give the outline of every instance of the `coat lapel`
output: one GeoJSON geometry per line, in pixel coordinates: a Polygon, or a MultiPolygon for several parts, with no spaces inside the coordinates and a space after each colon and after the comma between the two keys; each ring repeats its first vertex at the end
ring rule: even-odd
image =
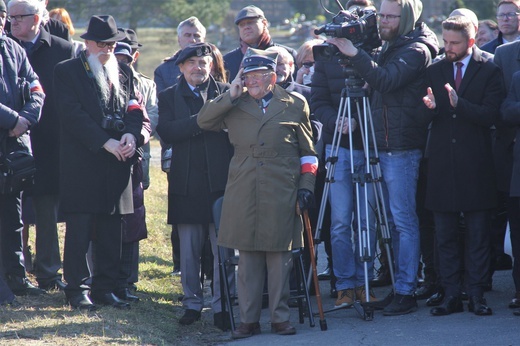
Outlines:
{"type": "Polygon", "coordinates": [[[472,80],[480,68],[480,55],[478,52],[474,51],[464,74],[458,93],[458,95],[463,95],[465,90],[470,84],[472,80]]]}
{"type": "Polygon", "coordinates": [[[285,92],[281,92],[283,89],[277,85],[276,85],[273,91],[273,96],[267,108],[267,110],[262,119],[262,125],[268,121],[281,112],[287,108],[288,99],[285,92]]]}

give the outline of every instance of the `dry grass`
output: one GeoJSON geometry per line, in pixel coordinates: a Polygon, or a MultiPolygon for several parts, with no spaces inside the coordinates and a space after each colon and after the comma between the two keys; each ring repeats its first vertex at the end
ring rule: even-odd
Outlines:
{"type": "MultiPolygon", "coordinates": [[[[203,313],[203,320],[191,326],[181,327],[177,322],[183,311],[181,305],[177,300],[182,291],[179,278],[170,276],[172,268],[170,236],[170,226],[166,224],[167,198],[167,184],[166,177],[160,169],[158,161],[154,160],[150,168],[152,184],[145,194],[146,201],[149,238],[140,242],[140,278],[137,295],[141,298],[140,302],[132,305],[131,310],[121,311],[108,307],[104,307],[93,313],[84,313],[72,310],[65,303],[65,298],[63,292],[53,291],[41,297],[18,297],[21,307],[0,307],[0,345],[101,345],[207,345],[229,340],[229,334],[221,332],[212,326],[212,313],[203,313]]],[[[60,231],[61,245],[63,250],[63,238],[64,228],[61,224],[60,231]]],[[[34,229],[31,228],[31,243],[34,250],[34,229]]],[[[158,148],[158,143],[153,140],[153,147],[158,148]]]]}

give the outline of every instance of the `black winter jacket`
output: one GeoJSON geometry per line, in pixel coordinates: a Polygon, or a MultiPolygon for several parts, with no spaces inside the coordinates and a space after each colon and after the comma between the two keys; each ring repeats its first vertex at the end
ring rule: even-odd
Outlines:
{"type": "Polygon", "coordinates": [[[439,51],[436,35],[424,23],[417,23],[415,29],[408,34],[400,36],[387,50],[378,54],[374,60],[365,52],[360,49],[358,54],[350,59],[355,68],[372,89],[371,101],[377,147],[381,150],[401,150],[424,149],[427,136],[427,126],[429,122],[418,110],[422,103],[422,97],[426,94],[425,71],[439,51]]]}

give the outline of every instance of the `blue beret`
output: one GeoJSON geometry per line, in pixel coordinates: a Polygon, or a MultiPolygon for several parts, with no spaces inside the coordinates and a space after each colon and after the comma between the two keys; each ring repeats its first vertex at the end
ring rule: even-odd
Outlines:
{"type": "Polygon", "coordinates": [[[212,49],[209,44],[202,42],[194,43],[189,45],[182,50],[179,55],[175,63],[177,65],[182,63],[189,58],[196,56],[198,57],[209,56],[212,54],[212,49]]]}

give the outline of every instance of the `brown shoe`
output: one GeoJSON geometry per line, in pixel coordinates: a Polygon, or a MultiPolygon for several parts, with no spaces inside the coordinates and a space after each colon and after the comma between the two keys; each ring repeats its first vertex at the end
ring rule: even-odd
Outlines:
{"type": "Polygon", "coordinates": [[[350,306],[354,303],[355,299],[355,296],[354,289],[350,288],[351,289],[339,290],[338,291],[338,297],[335,303],[334,309],[335,308],[341,308],[350,306]]]}
{"type": "MultiPolygon", "coordinates": [[[[367,303],[366,294],[365,286],[363,285],[355,288],[355,293],[356,299],[362,302],[363,303],[367,303]]],[[[369,292],[369,302],[374,302],[378,301],[372,289],[370,287],[369,292]]]]}
{"type": "Polygon", "coordinates": [[[260,325],[257,321],[256,323],[240,323],[240,325],[231,333],[233,339],[238,339],[247,338],[257,334],[261,333],[260,325]]]}
{"type": "Polygon", "coordinates": [[[285,321],[287,322],[275,323],[271,323],[271,332],[280,335],[292,335],[296,334],[296,329],[291,325],[289,321],[285,321]]]}

